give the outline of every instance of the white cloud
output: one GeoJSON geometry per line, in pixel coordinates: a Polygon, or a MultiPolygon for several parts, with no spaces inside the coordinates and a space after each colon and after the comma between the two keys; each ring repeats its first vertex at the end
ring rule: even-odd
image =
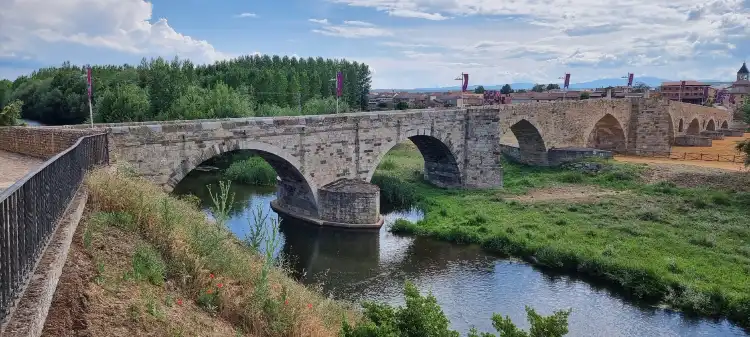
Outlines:
{"type": "Polygon", "coordinates": [[[55,56],[54,62],[80,54],[80,46],[93,47],[97,50],[122,52],[142,56],[150,55],[170,57],[176,55],[194,60],[194,62],[212,62],[230,57],[216,49],[206,41],[196,39],[176,32],[164,18],[152,22],[152,4],[143,0],[27,0],[6,2],[0,15],[0,54],[16,53],[33,57],[41,61],[51,61],[46,57],[55,56]]]}
{"type": "Polygon", "coordinates": [[[258,16],[257,14],[253,13],[246,12],[237,15],[234,17],[241,18],[257,18],[258,16]]]}
{"type": "Polygon", "coordinates": [[[321,24],[320,29],[313,29],[312,32],[329,36],[334,36],[348,38],[382,37],[391,36],[392,32],[389,30],[377,27],[372,24],[360,21],[344,21],[344,24],[338,25],[330,24],[327,19],[319,20],[310,19],[310,21],[321,24]]]}
{"type": "Polygon", "coordinates": [[[389,15],[394,16],[412,18],[419,18],[423,19],[440,21],[441,20],[445,20],[449,18],[439,13],[430,13],[408,9],[392,9],[388,11],[389,15]]]}
{"type": "Polygon", "coordinates": [[[411,12],[435,14],[443,18],[469,17],[473,20],[433,22],[411,20],[397,28],[381,27],[392,32],[391,38],[377,44],[392,47],[377,55],[358,58],[379,70],[373,78],[375,87],[410,86],[429,81],[433,84],[453,85],[451,78],[464,71],[471,73],[473,83],[503,83],[517,81],[553,82],[566,71],[573,72],[574,83],[605,77],[619,77],[628,72],[671,79],[681,78],[704,79],[732,79],[722,67],[737,68],[743,59],[750,55],[750,0],[710,0],[699,5],[691,0],[654,1],[650,0],[629,0],[626,5],[592,0],[518,0],[512,1],[478,0],[328,0],[335,3],[368,8],[404,18],[426,18],[411,12]],[[489,20],[476,20],[481,17],[489,20]]]}
{"type": "Polygon", "coordinates": [[[368,22],[360,21],[344,21],[344,24],[349,25],[363,26],[370,27],[375,25],[373,24],[368,22]]]}

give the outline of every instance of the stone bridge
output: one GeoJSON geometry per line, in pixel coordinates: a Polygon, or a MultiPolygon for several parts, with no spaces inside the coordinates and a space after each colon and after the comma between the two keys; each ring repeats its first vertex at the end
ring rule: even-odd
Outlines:
{"type": "Polygon", "coordinates": [[[592,148],[609,150],[668,151],[676,136],[694,132],[692,124],[697,120],[699,131],[725,126],[731,122],[731,114],[722,110],[655,99],[625,99],[620,100],[593,100],[505,105],[491,108],[370,112],[333,115],[134,123],[97,125],[109,130],[111,158],[131,165],[139,174],[170,190],[192,170],[208,159],[229,152],[241,150],[253,151],[270,163],[279,175],[277,209],[323,224],[371,224],[377,221],[379,209],[377,190],[355,188],[339,181],[369,182],[384,155],[397,144],[409,140],[416,144],[424,159],[424,178],[442,188],[493,188],[502,186],[501,139],[505,133],[512,133],[518,141],[518,160],[529,164],[550,165],[549,149],[592,148]],[[351,198],[340,194],[353,193],[351,198]],[[351,211],[339,210],[348,207],[351,211]]]}

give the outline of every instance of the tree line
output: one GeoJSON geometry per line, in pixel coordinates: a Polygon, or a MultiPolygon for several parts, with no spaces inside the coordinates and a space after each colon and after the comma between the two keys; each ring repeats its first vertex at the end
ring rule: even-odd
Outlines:
{"type": "MultiPolygon", "coordinates": [[[[339,103],[339,111],[366,110],[371,82],[371,72],[366,64],[344,60],[261,55],[252,55],[206,65],[195,65],[189,60],[144,59],[137,65],[101,65],[92,67],[94,122],[120,122],[162,120],[332,113],[336,111],[336,72],[342,71],[344,79],[342,96],[339,103]]],[[[65,62],[62,66],[38,69],[28,76],[21,76],[14,81],[0,80],[0,111],[13,104],[14,109],[20,106],[20,117],[54,125],[83,123],[89,119],[89,112],[85,68],[65,62]]]]}
{"type": "MultiPolygon", "coordinates": [[[[553,90],[559,90],[560,86],[558,84],[554,84],[535,84],[530,90],[530,91],[535,92],[541,92],[553,90]]],[[[524,93],[529,91],[525,89],[516,89],[518,90],[512,89],[511,84],[506,84],[501,87],[500,92],[501,94],[520,93],[524,93]]],[[[479,94],[483,94],[486,90],[481,84],[475,88],[474,93],[479,94]]]]}

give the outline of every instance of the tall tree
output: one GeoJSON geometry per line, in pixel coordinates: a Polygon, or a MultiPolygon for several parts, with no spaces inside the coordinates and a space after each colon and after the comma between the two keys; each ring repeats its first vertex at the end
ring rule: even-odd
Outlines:
{"type": "Polygon", "coordinates": [[[552,90],[558,90],[560,89],[560,85],[551,83],[547,85],[546,89],[547,91],[552,90]]]}
{"type": "Polygon", "coordinates": [[[510,85],[511,84],[506,84],[501,88],[500,92],[503,94],[509,94],[513,92],[513,90],[510,85]]]}
{"type": "Polygon", "coordinates": [[[484,86],[480,85],[474,89],[474,93],[477,94],[484,94],[485,90],[484,86]]]}
{"type": "Polygon", "coordinates": [[[545,85],[543,84],[535,84],[531,90],[531,91],[536,92],[543,92],[545,89],[545,85]]]}

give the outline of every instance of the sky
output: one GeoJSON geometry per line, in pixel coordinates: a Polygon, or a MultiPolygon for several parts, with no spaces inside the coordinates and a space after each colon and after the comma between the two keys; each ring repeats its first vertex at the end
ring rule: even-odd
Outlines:
{"type": "Polygon", "coordinates": [[[444,0],[153,0],[0,0],[0,78],[13,79],[40,67],[60,65],[64,61],[80,64],[137,64],[142,57],[188,58],[197,63],[207,63],[253,53],[309,57],[344,58],[368,64],[373,72],[372,88],[410,88],[460,85],[455,79],[463,72],[470,74],[470,84],[498,84],[518,82],[556,83],[568,71],[573,83],[635,74],[670,79],[710,79],[731,81],[744,60],[750,61],[750,0],[444,0]]]}

